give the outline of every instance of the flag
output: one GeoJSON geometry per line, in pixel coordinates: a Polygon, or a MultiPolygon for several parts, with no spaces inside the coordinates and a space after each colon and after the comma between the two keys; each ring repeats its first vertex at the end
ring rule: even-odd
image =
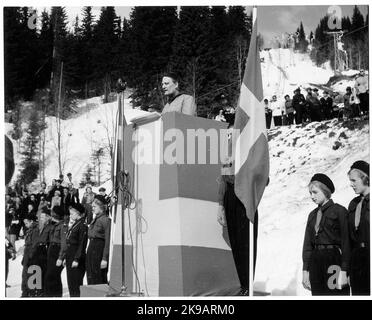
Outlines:
{"type": "Polygon", "coordinates": [[[241,86],[239,102],[237,108],[235,118],[234,131],[238,133],[234,140],[234,153],[235,191],[236,195],[245,206],[247,216],[253,224],[256,210],[261,199],[269,177],[269,159],[268,144],[265,120],[265,115],[263,101],[263,91],[261,70],[257,34],[257,22],[256,7],[253,10],[252,32],[250,44],[243,81],[241,86]]]}

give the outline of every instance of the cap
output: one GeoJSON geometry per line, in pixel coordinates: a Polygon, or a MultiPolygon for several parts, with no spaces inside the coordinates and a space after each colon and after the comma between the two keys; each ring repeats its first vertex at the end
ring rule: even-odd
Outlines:
{"type": "Polygon", "coordinates": [[[311,178],[311,182],[316,181],[323,183],[324,185],[328,187],[332,194],[333,192],[334,194],[335,189],[334,185],[331,179],[326,175],[321,173],[317,173],[311,178]]]}
{"type": "Polygon", "coordinates": [[[100,189],[99,187],[99,192],[103,191],[104,192],[107,190],[103,187],[101,187],[100,189]]]}
{"type": "Polygon", "coordinates": [[[104,196],[97,194],[99,195],[95,195],[95,199],[96,199],[102,203],[103,204],[107,204],[106,198],[104,196]]]}
{"type": "Polygon", "coordinates": [[[350,169],[357,169],[361,171],[367,175],[369,178],[369,164],[367,162],[360,160],[355,162],[354,162],[350,169]]]}
{"type": "Polygon", "coordinates": [[[64,215],[64,212],[61,206],[54,206],[51,211],[52,211],[52,216],[58,218],[58,219],[62,219],[64,215]]]}
{"type": "Polygon", "coordinates": [[[24,215],[23,219],[26,219],[32,221],[36,221],[36,217],[37,218],[35,213],[28,213],[24,215]]]}
{"type": "Polygon", "coordinates": [[[85,209],[84,206],[79,203],[73,203],[69,206],[72,208],[76,210],[81,214],[84,214],[85,213],[85,209]]]}
{"type": "Polygon", "coordinates": [[[51,215],[51,211],[50,210],[47,206],[43,206],[40,210],[40,212],[48,215],[51,215]]]}

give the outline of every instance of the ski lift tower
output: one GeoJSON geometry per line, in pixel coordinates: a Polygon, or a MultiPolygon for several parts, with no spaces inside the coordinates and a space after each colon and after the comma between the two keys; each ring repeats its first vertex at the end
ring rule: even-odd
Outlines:
{"type": "Polygon", "coordinates": [[[334,41],[334,73],[335,75],[340,73],[341,72],[340,68],[343,64],[341,55],[340,54],[340,50],[338,50],[338,43],[341,39],[344,33],[344,31],[339,29],[339,30],[325,32],[326,34],[333,35],[334,41]]]}

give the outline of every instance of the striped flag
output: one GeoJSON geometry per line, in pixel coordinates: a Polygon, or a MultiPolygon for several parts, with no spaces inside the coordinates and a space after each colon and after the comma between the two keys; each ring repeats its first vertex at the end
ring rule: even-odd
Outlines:
{"type": "Polygon", "coordinates": [[[253,25],[249,51],[243,81],[241,87],[240,96],[235,118],[234,131],[238,132],[238,136],[234,138],[234,146],[235,160],[234,164],[235,176],[235,192],[237,196],[245,206],[247,216],[253,224],[256,210],[261,199],[268,180],[269,172],[269,157],[268,146],[263,99],[263,91],[261,71],[259,51],[257,37],[257,22],[256,7],[253,10],[253,25]]]}

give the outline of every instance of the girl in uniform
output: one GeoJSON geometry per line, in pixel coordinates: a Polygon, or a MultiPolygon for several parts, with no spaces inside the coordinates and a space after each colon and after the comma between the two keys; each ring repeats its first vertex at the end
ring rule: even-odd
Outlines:
{"type": "Polygon", "coordinates": [[[87,277],[88,285],[95,284],[102,284],[107,283],[108,260],[109,256],[110,234],[110,225],[111,223],[109,218],[106,214],[106,200],[104,196],[100,195],[96,195],[92,205],[93,219],[88,229],[89,245],[87,251],[87,261],[86,265],[87,269],[87,277]]]}
{"type": "Polygon", "coordinates": [[[356,161],[351,167],[350,171],[348,173],[349,180],[354,191],[358,196],[353,199],[350,203],[348,209],[349,230],[351,242],[351,246],[350,281],[352,295],[370,295],[370,226],[369,217],[370,213],[369,202],[370,198],[369,175],[369,164],[364,161],[356,161]]]}
{"type": "MultiPolygon", "coordinates": [[[[85,215],[83,206],[79,204],[72,204],[69,210],[70,214],[68,230],[66,234],[66,246],[65,251],[66,263],[67,279],[70,297],[80,297],[80,286],[82,285],[85,272],[86,249],[87,241],[87,228],[84,223],[85,215]]],[[[63,254],[60,259],[62,261],[63,254]]]]}
{"type": "Polygon", "coordinates": [[[329,177],[324,174],[317,173],[313,176],[309,185],[309,190],[311,198],[317,206],[309,215],[306,228],[303,246],[303,285],[306,289],[311,290],[312,295],[349,295],[349,289],[347,281],[347,272],[349,267],[350,257],[350,244],[348,231],[347,214],[347,210],[342,206],[333,202],[330,195],[336,190],[333,183],[329,177]]]}
{"type": "Polygon", "coordinates": [[[51,217],[52,225],[50,233],[50,243],[48,248],[47,257],[47,272],[45,278],[45,296],[50,297],[62,297],[63,290],[61,278],[61,273],[63,268],[62,264],[63,252],[63,246],[67,229],[67,225],[63,221],[64,213],[63,209],[59,206],[53,207],[51,217]]]}

